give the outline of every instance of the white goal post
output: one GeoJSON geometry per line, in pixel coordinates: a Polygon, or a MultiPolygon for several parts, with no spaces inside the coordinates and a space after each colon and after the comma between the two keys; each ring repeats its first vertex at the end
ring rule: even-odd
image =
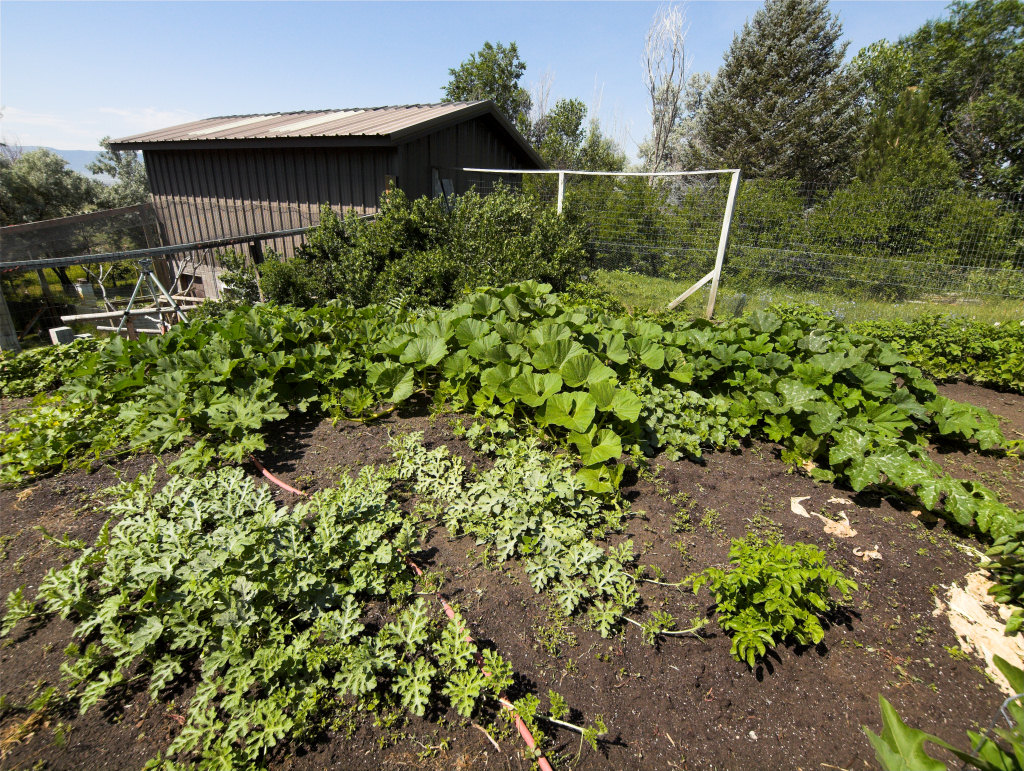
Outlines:
{"type": "Polygon", "coordinates": [[[524,174],[557,176],[557,211],[561,214],[563,206],[566,176],[644,177],[648,178],[694,176],[731,175],[729,190],[722,222],[715,261],[713,269],[668,304],[667,309],[672,310],[710,281],[711,285],[706,312],[708,319],[712,318],[724,261],[727,250],[730,231],[741,173],[740,169],[727,169],[656,172],[618,172],[558,170],[490,169],[486,168],[461,167],[457,170],[464,172],[496,174],[524,174]]]}

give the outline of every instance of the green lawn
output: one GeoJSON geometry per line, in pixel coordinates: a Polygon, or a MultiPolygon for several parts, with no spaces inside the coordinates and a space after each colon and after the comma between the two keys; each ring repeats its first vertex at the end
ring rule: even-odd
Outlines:
{"type": "MultiPolygon", "coordinates": [[[[895,302],[867,297],[858,293],[840,294],[807,291],[764,284],[739,287],[730,284],[727,275],[720,287],[714,316],[722,318],[765,307],[774,302],[804,302],[820,306],[848,322],[897,318],[909,320],[922,315],[938,313],[955,314],[983,322],[1002,322],[1024,319],[1024,301],[1013,299],[984,299],[971,297],[925,298],[895,302]]],[[[609,291],[630,310],[661,310],[691,285],[691,281],[672,280],[620,271],[601,271],[595,274],[597,287],[609,291]]],[[[709,289],[709,284],[687,299],[679,308],[681,313],[701,317],[705,312],[709,289]]]]}

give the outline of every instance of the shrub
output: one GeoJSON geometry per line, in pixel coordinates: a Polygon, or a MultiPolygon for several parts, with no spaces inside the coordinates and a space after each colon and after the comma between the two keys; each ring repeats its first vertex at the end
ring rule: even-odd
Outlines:
{"type": "Polygon", "coordinates": [[[251,305],[259,300],[259,290],[257,273],[249,264],[245,256],[237,251],[230,249],[215,255],[215,260],[226,270],[220,274],[219,279],[225,285],[221,294],[222,300],[232,305],[243,304],[251,305]]]}
{"type": "Polygon", "coordinates": [[[424,197],[411,202],[401,190],[391,189],[381,198],[379,214],[370,220],[351,213],[343,219],[326,207],[292,262],[266,266],[261,284],[265,297],[275,302],[309,306],[339,297],[357,306],[399,300],[413,306],[449,304],[465,290],[484,285],[501,285],[528,279],[549,283],[559,291],[586,274],[592,260],[583,228],[569,216],[559,215],[536,199],[500,185],[486,197],[473,191],[446,199],[424,197]]]}

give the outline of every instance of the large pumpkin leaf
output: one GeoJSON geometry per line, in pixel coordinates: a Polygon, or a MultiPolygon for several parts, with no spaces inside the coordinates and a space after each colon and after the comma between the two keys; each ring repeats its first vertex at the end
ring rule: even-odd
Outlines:
{"type": "Polygon", "coordinates": [[[575,388],[598,382],[605,381],[615,376],[615,372],[600,362],[592,353],[582,353],[566,360],[559,369],[560,374],[567,385],[575,388]]]}
{"type": "Polygon", "coordinates": [[[560,390],[563,382],[561,377],[556,373],[538,373],[531,370],[518,375],[509,385],[509,390],[512,396],[531,407],[539,407],[550,397],[560,390]]]}
{"type": "Polygon", "coordinates": [[[574,432],[569,435],[569,441],[575,445],[579,451],[581,463],[586,466],[603,463],[609,460],[619,458],[622,453],[621,437],[610,429],[597,430],[592,427],[589,432],[585,433],[574,432]]]}
{"type": "Polygon", "coordinates": [[[455,332],[456,338],[461,346],[466,347],[475,341],[484,337],[490,332],[491,328],[487,322],[476,318],[468,318],[462,320],[456,328],[455,332]]]}
{"type": "Polygon", "coordinates": [[[596,405],[593,399],[589,394],[582,392],[559,392],[550,397],[545,403],[542,419],[545,424],[556,425],[578,433],[586,432],[592,424],[596,411],[596,405]]]}
{"type": "Polygon", "coordinates": [[[408,343],[400,356],[400,361],[405,364],[411,364],[417,369],[422,369],[429,366],[434,366],[444,358],[448,351],[445,341],[438,337],[420,337],[408,343]]]}
{"type": "Polygon", "coordinates": [[[618,388],[616,392],[611,404],[612,411],[619,419],[629,423],[635,423],[638,419],[642,408],[642,404],[639,398],[629,390],[618,388]]]}
{"type": "Polygon", "coordinates": [[[560,339],[543,343],[536,349],[532,361],[533,366],[539,370],[551,370],[558,369],[567,360],[580,354],[585,351],[580,344],[572,340],[566,339],[560,339]]]}
{"type": "Polygon", "coordinates": [[[413,393],[414,389],[413,375],[414,371],[412,368],[403,366],[393,362],[377,362],[367,367],[367,381],[378,393],[387,394],[385,401],[396,403],[403,401],[413,393]]]}
{"type": "Polygon", "coordinates": [[[508,402],[514,397],[509,388],[511,382],[519,373],[519,368],[503,363],[491,368],[483,370],[480,377],[481,391],[491,398],[495,396],[503,402],[508,402]]]}

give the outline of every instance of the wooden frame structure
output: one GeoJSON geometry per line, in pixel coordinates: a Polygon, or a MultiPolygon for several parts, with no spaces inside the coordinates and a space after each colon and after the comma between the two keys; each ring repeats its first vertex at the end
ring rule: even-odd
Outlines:
{"type": "Polygon", "coordinates": [[[558,214],[562,213],[563,207],[566,176],[642,177],[646,178],[719,175],[727,173],[731,175],[729,190],[719,238],[714,268],[667,305],[667,310],[672,310],[710,281],[711,287],[706,312],[707,318],[711,319],[713,315],[724,262],[727,251],[731,226],[741,174],[741,169],[726,169],[687,171],[653,172],[605,172],[601,171],[551,170],[496,169],[478,168],[461,168],[460,171],[467,172],[502,174],[528,174],[557,175],[558,185],[556,203],[558,214]]]}

